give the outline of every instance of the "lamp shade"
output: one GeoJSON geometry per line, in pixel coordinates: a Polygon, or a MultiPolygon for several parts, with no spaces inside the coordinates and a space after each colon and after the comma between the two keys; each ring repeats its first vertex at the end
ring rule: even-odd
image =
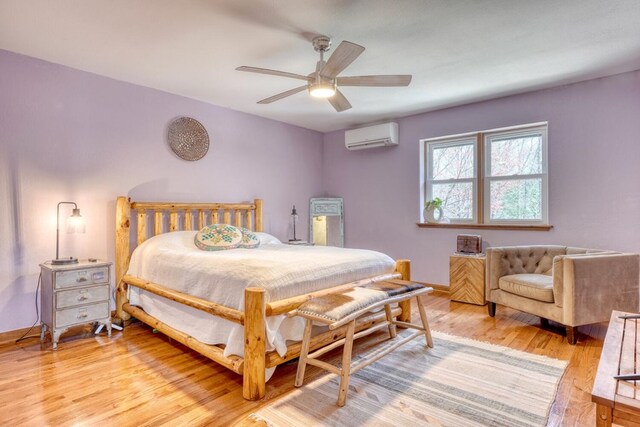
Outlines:
{"type": "Polygon", "coordinates": [[[85,233],[86,228],[86,224],[84,218],[80,215],[80,211],[78,208],[74,208],[71,216],[67,218],[66,226],[67,230],[67,233],[71,234],[80,233],[85,233]]]}

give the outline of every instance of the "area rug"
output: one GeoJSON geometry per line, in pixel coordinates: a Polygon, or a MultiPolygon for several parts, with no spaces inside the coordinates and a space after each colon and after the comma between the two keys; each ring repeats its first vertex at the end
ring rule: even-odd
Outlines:
{"type": "Polygon", "coordinates": [[[250,420],[255,424],[281,427],[296,426],[457,426],[545,426],[559,384],[568,362],[445,334],[434,331],[434,348],[428,350],[423,339],[417,338],[378,361],[352,375],[346,405],[341,408],[336,406],[340,378],[335,375],[328,375],[304,385],[251,415],[250,420]]]}

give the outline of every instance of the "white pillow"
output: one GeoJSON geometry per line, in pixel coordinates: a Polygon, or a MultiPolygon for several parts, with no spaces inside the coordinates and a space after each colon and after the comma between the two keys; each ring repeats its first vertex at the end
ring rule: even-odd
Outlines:
{"type": "Polygon", "coordinates": [[[261,245],[270,244],[282,244],[282,243],[279,239],[274,236],[267,233],[261,232],[253,232],[258,236],[261,245]]]}

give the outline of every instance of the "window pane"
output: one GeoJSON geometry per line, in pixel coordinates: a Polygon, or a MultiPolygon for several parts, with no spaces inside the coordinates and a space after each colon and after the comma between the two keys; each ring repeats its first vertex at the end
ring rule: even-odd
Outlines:
{"type": "Polygon", "coordinates": [[[465,183],[437,184],[433,184],[432,189],[432,199],[439,198],[443,200],[443,209],[445,217],[451,219],[467,219],[469,220],[473,218],[473,183],[463,182],[465,183]]]}
{"type": "Polygon", "coordinates": [[[519,180],[508,180],[492,181],[490,184],[490,216],[491,220],[542,220],[542,178],[519,180]]]}
{"type": "Polygon", "coordinates": [[[501,176],[531,174],[535,174],[542,173],[542,136],[538,134],[501,139],[491,139],[490,145],[491,153],[491,166],[490,176],[501,176]]]}
{"type": "Polygon", "coordinates": [[[434,180],[440,180],[474,178],[474,144],[463,144],[465,145],[445,146],[435,147],[432,152],[433,154],[433,160],[432,164],[433,170],[432,175],[434,180]]]}

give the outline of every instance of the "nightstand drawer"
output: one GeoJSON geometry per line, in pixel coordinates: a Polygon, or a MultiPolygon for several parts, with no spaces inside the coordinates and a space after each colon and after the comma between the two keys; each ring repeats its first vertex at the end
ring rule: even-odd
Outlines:
{"type": "Polygon", "coordinates": [[[104,319],[109,317],[109,303],[106,302],[85,306],[70,308],[58,311],[55,313],[56,321],[56,328],[66,327],[71,325],[90,322],[92,321],[104,319]]]}
{"type": "Polygon", "coordinates": [[[55,286],[57,289],[77,286],[81,286],[102,283],[109,283],[109,267],[105,266],[106,267],[92,268],[79,270],[63,271],[56,272],[55,286]]]}
{"type": "Polygon", "coordinates": [[[80,288],[64,291],[60,291],[56,293],[56,308],[58,309],[81,305],[84,305],[102,301],[107,301],[109,298],[109,285],[101,285],[92,287],[80,288]]]}

